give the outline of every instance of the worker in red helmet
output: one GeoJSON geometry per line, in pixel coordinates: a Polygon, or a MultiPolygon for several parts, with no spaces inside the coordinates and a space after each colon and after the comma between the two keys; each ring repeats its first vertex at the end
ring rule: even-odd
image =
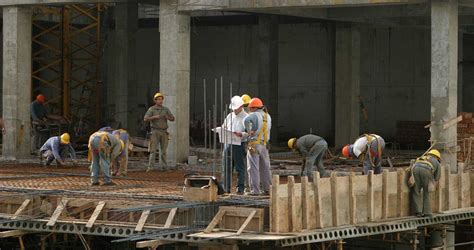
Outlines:
{"type": "Polygon", "coordinates": [[[258,98],[252,98],[250,101],[248,106],[250,113],[244,120],[245,133],[237,134],[247,139],[247,169],[248,173],[250,190],[249,195],[253,195],[268,194],[270,190],[271,180],[270,161],[268,149],[267,147],[270,141],[271,121],[271,117],[265,109],[262,101],[258,98]],[[263,188],[261,193],[260,186],[261,184],[263,188]]]}
{"type": "Polygon", "coordinates": [[[31,117],[33,121],[46,121],[47,119],[47,112],[45,106],[44,107],[45,101],[45,96],[41,94],[40,94],[38,95],[37,95],[35,100],[31,103],[31,108],[30,113],[31,111],[31,117]]]}
{"type": "Polygon", "coordinates": [[[342,150],[343,156],[351,158],[351,157],[355,157],[359,159],[363,164],[363,173],[367,175],[370,170],[373,170],[375,174],[379,174],[382,170],[381,166],[382,158],[382,154],[385,147],[385,143],[384,139],[380,136],[375,134],[364,134],[357,139],[353,144],[344,146],[342,150]]]}

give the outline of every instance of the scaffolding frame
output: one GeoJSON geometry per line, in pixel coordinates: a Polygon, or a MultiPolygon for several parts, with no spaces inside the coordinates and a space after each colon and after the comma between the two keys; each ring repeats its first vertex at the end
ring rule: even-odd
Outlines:
{"type": "Polygon", "coordinates": [[[85,138],[95,129],[99,127],[101,116],[101,88],[102,84],[101,75],[102,46],[101,27],[101,15],[105,6],[101,4],[72,4],[64,5],[39,6],[35,8],[33,19],[32,51],[32,95],[43,93],[47,95],[47,103],[51,108],[52,113],[59,114],[71,120],[74,124],[74,136],[80,140],[85,138]]]}

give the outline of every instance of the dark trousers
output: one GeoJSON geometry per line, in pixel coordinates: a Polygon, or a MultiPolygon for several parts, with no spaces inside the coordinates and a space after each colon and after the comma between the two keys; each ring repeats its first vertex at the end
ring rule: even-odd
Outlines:
{"type": "Polygon", "coordinates": [[[233,145],[225,144],[223,153],[222,170],[222,180],[224,184],[224,188],[225,192],[230,193],[232,184],[232,173],[233,171],[232,166],[237,172],[237,192],[243,192],[245,187],[246,172],[244,163],[245,155],[246,157],[244,146],[238,145],[233,145]]]}

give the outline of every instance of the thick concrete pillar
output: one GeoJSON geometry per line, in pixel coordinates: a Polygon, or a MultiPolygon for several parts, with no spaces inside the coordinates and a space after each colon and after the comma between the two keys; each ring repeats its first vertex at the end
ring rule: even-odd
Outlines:
{"type": "Polygon", "coordinates": [[[352,143],[359,135],[359,124],[360,110],[359,106],[360,84],[360,32],[358,28],[350,24],[336,24],[335,54],[335,147],[340,147],[346,144],[352,143]]]}
{"type": "Polygon", "coordinates": [[[30,132],[31,128],[30,119],[31,87],[31,59],[32,11],[27,7],[3,7],[3,117],[7,131],[3,138],[3,146],[2,151],[4,160],[15,160],[30,157],[30,146],[31,140],[30,132]]]}
{"type": "Polygon", "coordinates": [[[179,14],[177,10],[178,0],[160,0],[160,91],[165,95],[164,105],[170,108],[171,112],[175,115],[176,122],[169,122],[169,126],[170,139],[168,149],[168,156],[169,166],[178,162],[184,162],[187,158],[189,151],[189,108],[190,103],[189,99],[190,85],[190,16],[183,14],[179,14]]]}
{"type": "Polygon", "coordinates": [[[136,54],[136,35],[138,27],[138,7],[137,3],[118,3],[115,7],[114,12],[115,26],[116,52],[113,56],[115,57],[114,64],[116,75],[114,76],[115,80],[115,110],[116,114],[115,118],[117,122],[120,122],[122,128],[126,128],[131,131],[136,131],[136,121],[137,115],[143,116],[143,114],[136,114],[129,112],[133,104],[133,99],[136,95],[136,86],[137,82],[136,69],[136,62],[135,58],[136,54]]]}
{"type": "Polygon", "coordinates": [[[258,32],[259,36],[259,64],[258,68],[259,72],[258,76],[259,96],[267,107],[272,118],[271,140],[273,143],[277,142],[278,128],[278,38],[279,34],[278,16],[272,15],[260,15],[259,18],[258,32]]]}
{"type": "Polygon", "coordinates": [[[440,143],[435,147],[441,149],[442,159],[445,165],[450,167],[452,171],[457,171],[457,156],[456,151],[457,129],[455,125],[443,130],[443,124],[453,119],[457,116],[457,107],[458,95],[457,91],[458,65],[458,4],[457,0],[435,0],[431,2],[431,105],[431,119],[432,125],[430,128],[432,142],[440,143]]]}

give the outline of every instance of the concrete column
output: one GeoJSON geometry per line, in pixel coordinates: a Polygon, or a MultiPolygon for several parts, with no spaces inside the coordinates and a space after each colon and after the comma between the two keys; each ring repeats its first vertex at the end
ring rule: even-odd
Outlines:
{"type": "Polygon", "coordinates": [[[26,7],[3,7],[3,117],[7,131],[3,138],[3,146],[2,151],[4,160],[15,160],[30,157],[30,146],[31,140],[30,132],[31,128],[30,119],[31,87],[31,55],[32,13],[30,9],[26,7]]]}
{"type": "Polygon", "coordinates": [[[335,146],[340,147],[346,144],[352,143],[360,134],[359,127],[360,108],[359,107],[360,83],[360,32],[358,28],[350,24],[336,24],[335,54],[335,146]]]}
{"type": "Polygon", "coordinates": [[[160,0],[160,91],[165,95],[164,105],[170,108],[171,112],[175,115],[176,122],[169,122],[169,126],[170,139],[168,149],[168,165],[171,166],[177,162],[184,162],[187,158],[189,151],[189,112],[190,98],[189,94],[190,90],[190,16],[183,14],[179,14],[177,10],[178,0],[160,0]]]}
{"type": "Polygon", "coordinates": [[[115,80],[115,100],[114,98],[116,116],[115,117],[116,121],[120,123],[122,128],[126,128],[131,131],[136,131],[136,115],[144,116],[141,114],[129,114],[134,96],[137,82],[136,73],[136,64],[135,60],[136,50],[136,35],[138,27],[138,7],[137,3],[118,3],[115,7],[114,12],[115,26],[116,52],[113,56],[115,57],[114,64],[116,75],[114,76],[115,80]]]}
{"type": "MultiPolygon", "coordinates": [[[[464,51],[463,40],[464,34],[460,31],[458,34],[458,109],[457,107],[458,113],[464,111],[464,102],[465,98],[463,93],[466,91],[464,91],[463,70],[463,49],[464,51]]],[[[471,100],[468,96],[466,101],[469,100],[469,101],[471,100]]]]}
{"type": "Polygon", "coordinates": [[[431,119],[432,125],[430,129],[431,135],[431,140],[440,144],[435,147],[441,149],[442,159],[445,165],[450,167],[452,171],[457,171],[457,157],[455,149],[457,142],[457,129],[455,125],[443,130],[443,124],[453,119],[457,116],[457,103],[458,99],[457,87],[458,69],[457,65],[458,61],[458,4],[457,0],[433,0],[431,3],[431,101],[431,119]]]}
{"type": "Polygon", "coordinates": [[[277,142],[278,128],[278,34],[278,16],[272,15],[260,15],[258,28],[259,30],[259,63],[258,86],[259,90],[258,94],[268,109],[272,118],[271,139],[273,143],[277,142]]]}

